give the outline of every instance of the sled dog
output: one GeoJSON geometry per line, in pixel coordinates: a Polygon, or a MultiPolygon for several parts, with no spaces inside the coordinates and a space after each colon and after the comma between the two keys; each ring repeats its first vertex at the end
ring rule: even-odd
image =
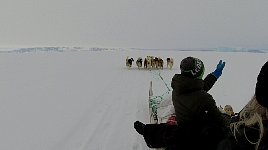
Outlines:
{"type": "Polygon", "coordinates": [[[137,62],[136,60],[136,64],[139,70],[142,66],[142,61],[143,61],[141,57],[138,57],[137,62]]]}
{"type": "Polygon", "coordinates": [[[172,69],[173,65],[173,58],[167,58],[167,68],[172,69]]]}
{"type": "Polygon", "coordinates": [[[132,67],[132,62],[135,60],[133,58],[129,58],[129,56],[127,56],[126,61],[126,65],[128,68],[132,67]]]}

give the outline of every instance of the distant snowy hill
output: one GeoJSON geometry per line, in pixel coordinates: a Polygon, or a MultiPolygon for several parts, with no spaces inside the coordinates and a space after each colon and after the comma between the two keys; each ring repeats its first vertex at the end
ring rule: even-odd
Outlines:
{"type": "Polygon", "coordinates": [[[11,53],[15,52],[18,53],[37,52],[58,52],[77,51],[121,51],[126,50],[130,51],[137,50],[143,50],[164,51],[206,51],[225,52],[243,52],[262,53],[267,53],[268,51],[268,49],[257,49],[259,48],[254,49],[250,49],[238,47],[236,48],[228,47],[208,48],[204,48],[184,49],[153,49],[131,48],[112,48],[94,47],[28,47],[24,48],[0,48],[0,53],[11,53]]]}

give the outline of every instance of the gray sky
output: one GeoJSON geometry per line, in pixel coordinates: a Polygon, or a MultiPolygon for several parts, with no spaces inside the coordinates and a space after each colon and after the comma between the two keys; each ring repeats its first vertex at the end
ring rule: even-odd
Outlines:
{"type": "Polygon", "coordinates": [[[268,0],[0,0],[0,47],[13,46],[97,46],[110,47],[163,48],[199,48],[222,47],[268,48],[268,0]]]}

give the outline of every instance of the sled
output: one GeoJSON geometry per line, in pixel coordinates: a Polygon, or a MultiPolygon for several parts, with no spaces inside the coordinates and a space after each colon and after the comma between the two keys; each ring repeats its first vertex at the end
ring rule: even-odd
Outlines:
{"type": "Polygon", "coordinates": [[[153,95],[152,85],[152,81],[150,81],[149,92],[149,113],[150,123],[153,124],[158,124],[157,108],[157,104],[154,102],[153,95]]]}
{"type": "Polygon", "coordinates": [[[174,105],[173,107],[172,101],[171,94],[168,95],[164,98],[161,97],[161,100],[160,97],[161,96],[154,96],[153,93],[152,81],[150,81],[149,92],[149,113],[150,123],[153,124],[166,123],[169,117],[170,117],[175,114],[174,105]]]}
{"type": "MultiPolygon", "coordinates": [[[[171,115],[175,113],[175,112],[174,108],[172,104],[171,95],[168,97],[164,99],[158,99],[162,96],[154,96],[153,93],[153,86],[152,81],[150,81],[149,90],[149,114],[150,124],[155,124],[166,123],[168,119],[171,115]]],[[[153,148],[153,150],[165,150],[165,148],[153,148]]]]}

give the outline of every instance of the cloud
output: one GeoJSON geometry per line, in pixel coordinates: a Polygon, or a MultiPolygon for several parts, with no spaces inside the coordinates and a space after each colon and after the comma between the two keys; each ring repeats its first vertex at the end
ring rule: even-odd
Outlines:
{"type": "Polygon", "coordinates": [[[145,0],[141,1],[121,0],[112,1],[104,0],[77,1],[73,0],[41,1],[28,0],[26,3],[18,0],[4,2],[1,6],[0,13],[1,22],[0,27],[0,44],[16,46],[21,45],[44,46],[80,46],[103,45],[109,47],[128,47],[151,48],[198,48],[223,46],[257,47],[267,48],[268,44],[264,40],[268,38],[268,32],[266,28],[268,24],[268,20],[266,16],[268,10],[266,8],[268,2],[263,0],[254,2],[247,0],[243,0],[233,1],[229,0],[223,1],[171,0],[167,1],[159,0],[145,0]]]}

